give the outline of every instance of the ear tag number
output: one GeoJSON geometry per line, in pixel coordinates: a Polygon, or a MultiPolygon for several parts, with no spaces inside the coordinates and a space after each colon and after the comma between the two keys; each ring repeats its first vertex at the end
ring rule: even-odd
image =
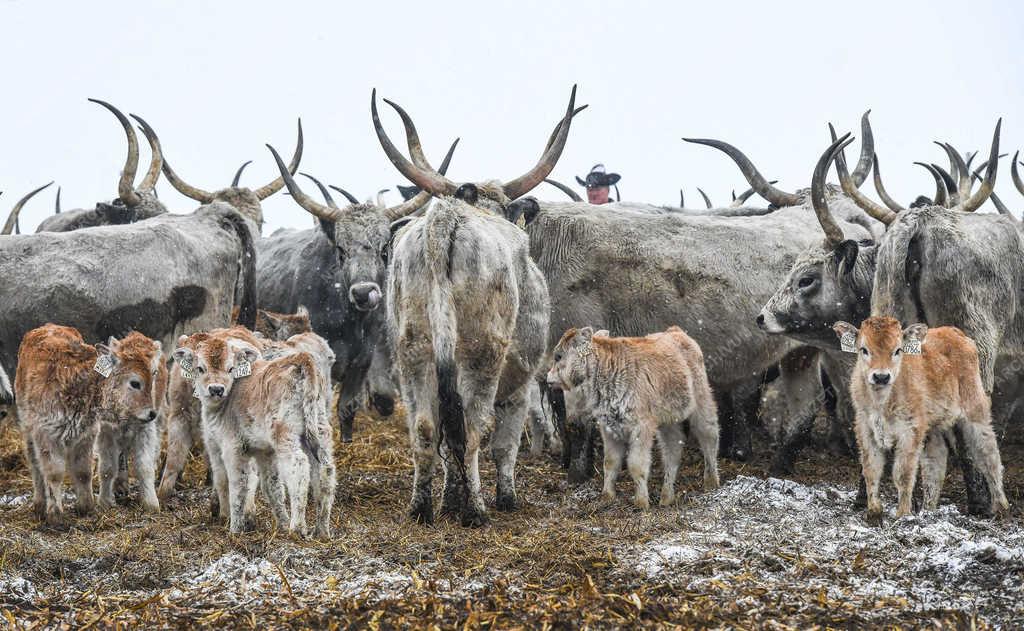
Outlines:
{"type": "Polygon", "coordinates": [[[191,381],[195,379],[195,372],[194,367],[190,359],[183,357],[178,362],[182,377],[191,381]]]}
{"type": "Polygon", "coordinates": [[[248,376],[252,374],[252,364],[247,361],[238,362],[232,371],[232,376],[236,379],[248,376]]]}
{"type": "Polygon", "coordinates": [[[856,352],[856,341],[857,335],[852,332],[845,332],[840,339],[841,349],[843,352],[854,353],[856,352]]]}
{"type": "Polygon", "coordinates": [[[106,378],[110,376],[114,367],[114,359],[109,355],[105,354],[97,355],[97,358],[93,368],[95,372],[99,373],[102,377],[106,378]]]}
{"type": "Polygon", "coordinates": [[[902,352],[907,354],[914,355],[920,355],[922,351],[921,346],[922,344],[920,340],[908,340],[904,342],[902,348],[902,352]]]}

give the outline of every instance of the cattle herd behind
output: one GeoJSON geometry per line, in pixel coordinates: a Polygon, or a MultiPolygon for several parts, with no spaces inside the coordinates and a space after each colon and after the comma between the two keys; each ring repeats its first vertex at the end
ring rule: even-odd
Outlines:
{"type": "MultiPolygon", "coordinates": [[[[674,208],[621,201],[597,207],[581,201],[547,202],[528,195],[548,178],[568,141],[577,108],[575,85],[537,163],[513,179],[462,182],[447,177],[454,145],[436,170],[428,160],[411,115],[386,98],[404,125],[407,153],[392,143],[380,119],[376,91],[370,97],[371,121],[386,157],[414,187],[393,207],[357,199],[341,207],[312,175],[323,202],[305,193],[296,178],[305,140],[301,123],[289,164],[268,144],[281,176],[256,190],[239,185],[244,164],[228,187],[209,192],[184,181],[170,166],[156,130],[133,114],[152,157],[141,182],[135,183],[141,152],[134,124],[111,103],[93,100],[116,117],[129,144],[115,199],[91,209],[61,210],[23,235],[19,215],[27,201],[45,186],[17,201],[0,235],[0,423],[17,438],[21,456],[0,460],[4,481],[27,471],[31,497],[0,488],[0,521],[16,512],[56,545],[137,503],[145,522],[165,524],[162,515],[189,505],[174,519],[184,537],[227,531],[241,542],[250,532],[287,533],[288,550],[313,544],[327,551],[354,531],[374,532],[358,499],[362,482],[376,479],[390,509],[405,504],[402,521],[419,547],[432,533],[467,528],[458,538],[480,541],[473,527],[516,528],[516,512],[535,520],[538,506],[550,506],[562,529],[611,527],[594,514],[648,524],[653,545],[687,535],[687,512],[709,532],[718,527],[709,512],[733,502],[740,485],[870,530],[952,522],[1010,532],[992,555],[1015,572],[1018,587],[1024,547],[1009,547],[1019,522],[1019,465],[1011,455],[1020,429],[1017,395],[1024,384],[1024,233],[1015,213],[993,193],[1001,155],[1000,120],[983,161],[942,144],[950,169],[926,163],[937,185],[906,208],[885,192],[868,114],[861,119],[860,154],[851,172],[843,151],[854,139],[833,131],[831,143],[809,171],[809,186],[791,193],[768,181],[742,151],[722,140],[684,139],[720,150],[735,161],[750,187],[729,208],[674,208]],[[314,219],[314,228],[263,233],[262,200],[283,189],[314,219]],[[160,176],[199,205],[189,213],[171,213],[154,191],[160,176]],[[822,459],[842,458],[850,477],[806,480],[822,459]],[[736,473],[765,466],[773,476],[788,475],[806,466],[801,480],[826,486],[759,480],[736,473]],[[662,481],[658,508],[651,508],[652,453],[657,442],[662,481]],[[616,499],[616,480],[625,469],[637,514],[616,499]],[[692,441],[700,451],[700,464],[688,462],[682,447],[692,441]],[[870,174],[881,204],[859,190],[870,174]],[[404,470],[404,481],[384,484],[376,476],[404,470]],[[588,494],[595,474],[603,484],[600,500],[588,494]],[[894,502],[881,490],[890,478],[896,490],[894,502]],[[520,444],[529,441],[531,458],[522,463],[520,444]],[[998,213],[978,212],[990,199],[998,213]],[[746,205],[755,193],[766,206],[746,205]]],[[[608,547],[608,562],[567,542],[576,558],[574,579],[589,581],[580,599],[603,600],[591,574],[605,585],[623,585],[608,563],[636,563],[632,576],[653,580],[665,564],[693,573],[710,540],[646,562],[642,547],[608,547]]],[[[644,605],[656,592],[626,595],[632,621],[700,621],[644,605]]],[[[413,591],[468,598],[469,586],[445,590],[412,574],[413,591]]],[[[298,598],[278,560],[271,577],[295,605],[309,585],[298,583],[298,598]]],[[[26,588],[4,601],[38,611],[41,593],[26,588]]],[[[515,599],[495,549],[491,575],[515,599]]],[[[963,613],[955,597],[917,611],[963,613]]],[[[1013,185],[1024,199],[1018,153],[1009,165],[1013,185]]],[[[750,504],[749,528],[775,508],[750,504]]],[[[0,586],[17,587],[0,560],[0,586]]],[[[1000,621],[1020,609],[991,609],[1000,621]]],[[[924,602],[923,592],[906,592],[906,599],[924,602]]]]}

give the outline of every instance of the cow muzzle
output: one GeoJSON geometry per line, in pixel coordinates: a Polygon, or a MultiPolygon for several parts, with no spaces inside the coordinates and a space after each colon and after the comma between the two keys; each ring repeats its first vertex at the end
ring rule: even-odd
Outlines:
{"type": "Polygon", "coordinates": [[[755,320],[758,328],[767,333],[774,334],[784,333],[785,329],[779,322],[775,315],[766,309],[764,309],[757,315],[755,320]]]}
{"type": "Polygon", "coordinates": [[[360,311],[371,311],[377,308],[381,300],[381,293],[380,288],[375,282],[360,282],[350,286],[348,296],[351,303],[360,311]]]}
{"type": "Polygon", "coordinates": [[[218,384],[209,385],[207,389],[210,396],[217,399],[221,399],[224,398],[226,390],[225,386],[218,384]]]}

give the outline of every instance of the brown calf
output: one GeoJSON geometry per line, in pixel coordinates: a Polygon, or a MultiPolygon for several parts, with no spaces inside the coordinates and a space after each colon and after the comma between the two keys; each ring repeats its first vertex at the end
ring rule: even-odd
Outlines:
{"type": "Polygon", "coordinates": [[[107,344],[87,345],[76,329],[48,324],[26,333],[21,343],[15,385],[19,424],[25,440],[25,454],[32,473],[34,489],[33,506],[37,515],[51,523],[60,523],[63,519],[62,486],[66,468],[70,470],[77,495],[77,508],[80,513],[91,513],[96,505],[92,492],[93,448],[100,423],[151,422],[157,417],[153,391],[159,379],[160,343],[151,340],[149,345],[129,344],[110,338],[107,344]]]}
{"type": "Polygon", "coordinates": [[[895,450],[892,473],[898,494],[897,518],[911,514],[912,494],[920,461],[925,507],[934,508],[937,504],[946,468],[947,447],[944,435],[957,426],[963,433],[965,445],[985,477],[992,497],[992,511],[1000,512],[1009,508],[1002,484],[1002,465],[991,423],[990,401],[981,381],[977,348],[972,340],[956,327],[929,328],[923,324],[914,324],[903,330],[897,320],[887,317],[872,317],[862,323],[860,329],[846,322],[837,322],[834,327],[844,349],[859,355],[851,377],[850,391],[856,412],[855,429],[868,496],[868,517],[873,521],[880,519],[882,510],[879,488],[887,451],[895,450]]]}
{"type": "Polygon", "coordinates": [[[604,444],[604,497],[609,500],[615,497],[614,484],[628,446],[627,467],[636,487],[634,502],[641,510],[649,507],[648,486],[653,441],[657,433],[665,470],[660,500],[662,507],[674,502],[674,484],[682,453],[685,421],[689,421],[689,432],[696,438],[704,458],[704,489],[713,491],[719,484],[717,461],[719,431],[716,405],[708,381],[701,351],[697,343],[678,327],[672,326],[665,332],[630,338],[610,338],[605,330],[594,333],[591,327],[567,330],[554,350],[554,362],[547,376],[549,385],[566,391],[567,406],[598,421],[604,444]]]}

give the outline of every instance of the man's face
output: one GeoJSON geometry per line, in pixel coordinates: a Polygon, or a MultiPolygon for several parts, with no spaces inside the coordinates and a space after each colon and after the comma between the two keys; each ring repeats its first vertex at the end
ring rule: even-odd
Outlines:
{"type": "Polygon", "coordinates": [[[601,204],[609,203],[609,187],[605,186],[601,187],[591,187],[587,188],[588,202],[596,205],[601,204]]]}

